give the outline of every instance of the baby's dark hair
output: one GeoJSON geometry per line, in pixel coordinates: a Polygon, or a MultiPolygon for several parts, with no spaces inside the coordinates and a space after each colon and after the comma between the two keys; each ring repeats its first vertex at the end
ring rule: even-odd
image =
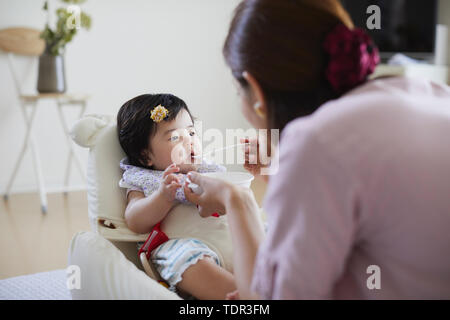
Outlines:
{"type": "Polygon", "coordinates": [[[132,99],[123,104],[118,113],[117,118],[117,129],[119,141],[121,146],[128,158],[129,164],[146,168],[152,168],[147,165],[148,156],[144,151],[149,149],[149,137],[156,133],[157,124],[151,118],[151,111],[159,105],[163,106],[169,111],[169,115],[162,121],[170,121],[176,118],[177,114],[183,109],[187,111],[193,122],[194,120],[185,102],[181,99],[171,94],[143,94],[132,99]]]}

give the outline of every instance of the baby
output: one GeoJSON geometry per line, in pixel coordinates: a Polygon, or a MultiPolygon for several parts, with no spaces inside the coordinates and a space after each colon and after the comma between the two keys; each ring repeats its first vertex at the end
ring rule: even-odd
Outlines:
{"type": "Polygon", "coordinates": [[[183,294],[187,293],[198,299],[224,299],[226,294],[236,289],[233,276],[230,269],[231,250],[218,250],[224,242],[229,241],[226,217],[217,215],[207,218],[201,218],[196,207],[185,199],[183,188],[187,171],[194,171],[202,172],[225,171],[224,167],[209,163],[197,156],[201,155],[201,144],[194,127],[193,118],[185,102],[177,97],[169,94],[145,94],[134,98],[125,103],[118,112],[117,121],[119,142],[127,157],[121,160],[120,166],[124,171],[119,185],[127,189],[127,204],[125,212],[125,219],[129,229],[137,233],[148,233],[161,224],[162,231],[167,233],[168,239],[151,251],[150,260],[162,279],[169,285],[171,290],[177,289],[183,294]],[[210,236],[202,236],[206,232],[210,236]]]}

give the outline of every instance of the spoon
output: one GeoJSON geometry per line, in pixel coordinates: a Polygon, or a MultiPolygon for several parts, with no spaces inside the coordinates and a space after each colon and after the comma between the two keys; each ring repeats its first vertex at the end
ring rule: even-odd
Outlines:
{"type": "Polygon", "coordinates": [[[241,144],[236,144],[228,146],[221,148],[215,149],[207,153],[201,154],[202,155],[193,156],[193,158],[197,158],[202,157],[206,155],[214,154],[215,152],[224,150],[233,148],[239,146],[248,145],[251,143],[239,143],[241,144]]]}
{"type": "MultiPolygon", "coordinates": [[[[241,144],[236,144],[212,150],[212,151],[201,155],[193,156],[193,158],[198,158],[206,155],[213,154],[218,151],[222,151],[228,149],[229,149],[240,146],[248,145],[251,143],[239,143],[241,144]]],[[[203,192],[203,189],[198,185],[193,183],[187,178],[188,184],[189,182],[188,186],[193,192],[199,195],[203,192]]]]}

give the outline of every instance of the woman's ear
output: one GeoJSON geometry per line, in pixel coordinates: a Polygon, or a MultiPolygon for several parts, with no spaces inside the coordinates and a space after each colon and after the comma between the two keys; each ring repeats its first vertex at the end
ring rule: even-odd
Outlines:
{"type": "Polygon", "coordinates": [[[266,118],[267,112],[267,106],[263,91],[260,85],[257,80],[253,77],[253,75],[246,71],[244,71],[242,75],[244,79],[248,82],[251,96],[253,99],[252,104],[256,114],[261,118],[266,118]]]}

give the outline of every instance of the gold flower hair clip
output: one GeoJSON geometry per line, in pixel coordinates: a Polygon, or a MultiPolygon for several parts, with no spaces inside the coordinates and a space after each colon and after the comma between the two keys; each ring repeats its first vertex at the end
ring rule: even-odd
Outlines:
{"type": "Polygon", "coordinates": [[[158,123],[165,119],[169,114],[169,112],[164,106],[160,105],[156,106],[151,112],[151,118],[154,122],[158,123]]]}

